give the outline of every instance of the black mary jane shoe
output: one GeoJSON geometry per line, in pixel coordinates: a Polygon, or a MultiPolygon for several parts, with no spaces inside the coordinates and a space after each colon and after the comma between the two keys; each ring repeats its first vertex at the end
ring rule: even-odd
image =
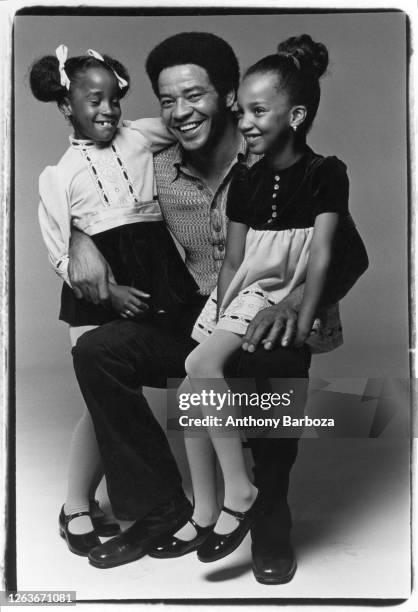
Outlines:
{"type": "Polygon", "coordinates": [[[90,512],[91,518],[95,533],[99,536],[104,537],[111,537],[119,534],[121,530],[120,531],[120,526],[118,523],[109,521],[108,517],[106,517],[101,509],[97,500],[92,500],[90,503],[90,512]],[[98,508],[103,514],[100,516],[94,516],[94,507],[98,508]]]}
{"type": "Polygon", "coordinates": [[[135,561],[149,553],[164,534],[176,532],[185,522],[192,513],[192,507],[182,491],[181,493],[149,513],[144,518],[133,523],[129,528],[113,538],[91,550],[88,556],[90,565],[102,569],[111,568],[135,561]]]}
{"type": "Polygon", "coordinates": [[[59,517],[59,533],[62,538],[66,540],[69,550],[75,554],[82,556],[88,556],[91,549],[101,544],[101,543],[95,531],[88,532],[83,534],[74,534],[69,531],[68,526],[70,521],[78,517],[87,515],[91,518],[89,510],[68,515],[65,514],[63,505],[59,517]]]}
{"type": "Polygon", "coordinates": [[[173,558],[182,556],[198,549],[213,530],[215,524],[204,527],[199,526],[191,517],[187,521],[192,524],[196,532],[196,536],[192,539],[188,541],[183,540],[173,535],[166,536],[156,543],[155,548],[147,554],[152,557],[159,558],[173,558]]]}
{"type": "Polygon", "coordinates": [[[233,552],[241,543],[250,529],[255,520],[258,509],[259,501],[259,494],[250,508],[245,512],[240,512],[232,510],[223,506],[222,510],[238,519],[239,525],[232,532],[224,534],[219,534],[213,531],[205,540],[201,546],[197,549],[197,555],[199,560],[206,563],[216,561],[227,556],[233,552]]]}

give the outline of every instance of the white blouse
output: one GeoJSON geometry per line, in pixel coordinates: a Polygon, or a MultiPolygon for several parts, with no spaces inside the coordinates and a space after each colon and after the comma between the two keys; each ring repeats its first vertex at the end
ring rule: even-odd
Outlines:
{"type": "Polygon", "coordinates": [[[56,166],[47,166],[39,178],[40,201],[38,213],[42,235],[47,248],[51,264],[62,279],[70,285],[68,274],[68,254],[71,226],[79,229],[90,236],[125,224],[163,220],[158,202],[153,165],[153,154],[172,144],[175,140],[158,117],[123,123],[125,127],[119,127],[111,143],[102,147],[89,140],[81,140],[70,137],[70,146],[56,166]]]}

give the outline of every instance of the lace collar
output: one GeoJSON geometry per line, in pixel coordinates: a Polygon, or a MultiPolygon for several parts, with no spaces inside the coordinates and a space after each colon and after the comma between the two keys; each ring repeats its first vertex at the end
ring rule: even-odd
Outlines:
{"type": "Polygon", "coordinates": [[[85,139],[78,139],[73,136],[75,135],[70,135],[69,137],[70,145],[75,148],[88,148],[95,147],[96,145],[94,141],[85,139]]]}

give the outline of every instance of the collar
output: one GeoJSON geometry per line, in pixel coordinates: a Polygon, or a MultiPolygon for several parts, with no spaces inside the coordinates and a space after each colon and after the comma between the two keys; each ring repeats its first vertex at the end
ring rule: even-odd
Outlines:
{"type": "Polygon", "coordinates": [[[70,145],[76,149],[87,148],[94,148],[92,147],[101,148],[105,148],[113,143],[118,134],[120,134],[120,128],[118,127],[112,140],[107,143],[98,144],[93,141],[89,139],[79,139],[75,138],[74,133],[69,136],[70,145]]]}
{"type": "Polygon", "coordinates": [[[300,159],[295,162],[286,168],[279,170],[275,170],[270,167],[264,157],[258,157],[259,161],[254,167],[253,170],[254,174],[259,174],[261,173],[265,175],[272,176],[278,174],[281,176],[284,175],[291,174],[293,170],[297,170],[297,169],[305,164],[309,164],[315,158],[322,157],[317,154],[307,145],[306,145],[303,153],[300,159]]]}
{"type": "Polygon", "coordinates": [[[82,139],[76,139],[74,135],[70,135],[69,137],[70,145],[75,148],[79,149],[82,148],[90,148],[95,146],[95,145],[94,141],[90,140],[82,139]]]}
{"type": "MultiPolygon", "coordinates": [[[[178,178],[180,171],[185,172],[183,173],[191,175],[184,165],[184,153],[179,143],[176,143],[171,147],[165,151],[170,152],[171,157],[170,164],[169,179],[171,183],[178,178]]],[[[260,160],[260,156],[250,153],[244,136],[240,133],[240,140],[236,158],[231,163],[231,168],[237,163],[243,163],[249,166],[253,165],[256,161],[260,160]]]]}

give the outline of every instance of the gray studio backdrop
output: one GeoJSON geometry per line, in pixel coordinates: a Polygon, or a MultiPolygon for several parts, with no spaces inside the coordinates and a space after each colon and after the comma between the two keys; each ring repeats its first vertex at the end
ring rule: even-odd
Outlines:
{"type": "Polygon", "coordinates": [[[336,154],[348,164],[351,190],[350,208],[367,246],[370,257],[370,269],[341,304],[346,344],[334,353],[315,358],[312,371],[324,376],[408,376],[407,248],[406,17],[401,13],[329,14],[111,17],[107,16],[19,16],[15,23],[15,78],[16,274],[17,362],[19,373],[38,367],[43,376],[53,375],[55,368],[64,368],[65,376],[72,376],[66,325],[58,321],[60,282],[50,269],[37,222],[38,176],[46,165],[55,164],[68,146],[69,128],[54,104],[40,104],[31,95],[28,83],[28,68],[35,58],[50,53],[61,43],[67,43],[71,54],[79,54],[90,48],[113,55],[127,65],[132,77],[132,89],[123,103],[124,118],[158,115],[158,106],[143,68],[147,54],[160,40],[181,31],[200,30],[216,33],[231,43],[244,69],[260,57],[275,51],[276,43],[288,37],[306,32],[327,45],[330,55],[329,71],[322,81],[322,98],[317,118],[309,138],[309,144],[321,154],[336,154]]]}

